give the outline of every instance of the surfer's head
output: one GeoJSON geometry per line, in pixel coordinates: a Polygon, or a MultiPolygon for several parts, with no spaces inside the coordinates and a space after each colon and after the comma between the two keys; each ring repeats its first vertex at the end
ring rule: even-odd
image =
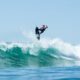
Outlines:
{"type": "Polygon", "coordinates": [[[46,25],[42,25],[42,29],[43,28],[45,29],[49,27],[46,25]]]}

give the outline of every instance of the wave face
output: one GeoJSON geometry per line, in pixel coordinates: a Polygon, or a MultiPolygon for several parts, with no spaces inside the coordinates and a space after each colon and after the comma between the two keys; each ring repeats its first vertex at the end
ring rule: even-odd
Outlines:
{"type": "Polygon", "coordinates": [[[0,67],[27,67],[25,66],[30,67],[38,67],[53,66],[80,66],[80,46],[78,45],[74,45],[74,46],[68,43],[66,43],[58,39],[54,39],[56,40],[48,40],[34,41],[31,43],[2,43],[4,42],[0,43],[0,67]]]}

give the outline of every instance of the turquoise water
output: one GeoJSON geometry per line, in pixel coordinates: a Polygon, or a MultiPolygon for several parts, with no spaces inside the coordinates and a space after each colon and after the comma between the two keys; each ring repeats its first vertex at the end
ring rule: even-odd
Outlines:
{"type": "Polygon", "coordinates": [[[38,41],[30,43],[0,43],[0,80],[46,80],[44,79],[49,80],[80,80],[80,54],[79,56],[80,50],[80,46],[76,45],[72,45],[59,40],[55,40],[49,41],[50,40],[46,41],[45,40],[38,42],[38,41]]]}

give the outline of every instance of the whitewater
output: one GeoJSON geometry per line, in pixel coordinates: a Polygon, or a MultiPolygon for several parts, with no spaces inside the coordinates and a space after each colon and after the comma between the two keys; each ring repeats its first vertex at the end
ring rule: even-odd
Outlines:
{"type": "Polygon", "coordinates": [[[37,40],[31,43],[25,43],[27,42],[22,43],[18,42],[20,43],[16,42],[18,43],[12,42],[14,43],[6,42],[8,43],[4,42],[1,42],[0,45],[0,67],[23,67],[21,66],[27,67],[25,66],[32,67],[39,67],[43,66],[41,67],[48,66],[80,66],[80,45],[73,45],[65,42],[59,39],[55,39],[51,40],[47,39],[43,39],[39,41],[37,41],[37,40]]]}

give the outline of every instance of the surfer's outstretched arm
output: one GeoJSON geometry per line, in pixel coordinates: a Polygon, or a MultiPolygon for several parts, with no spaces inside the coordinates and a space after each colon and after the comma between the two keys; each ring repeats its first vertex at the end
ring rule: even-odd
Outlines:
{"type": "Polygon", "coordinates": [[[42,34],[48,27],[47,25],[43,25],[39,30],[40,32],[38,33],[42,34]]]}

